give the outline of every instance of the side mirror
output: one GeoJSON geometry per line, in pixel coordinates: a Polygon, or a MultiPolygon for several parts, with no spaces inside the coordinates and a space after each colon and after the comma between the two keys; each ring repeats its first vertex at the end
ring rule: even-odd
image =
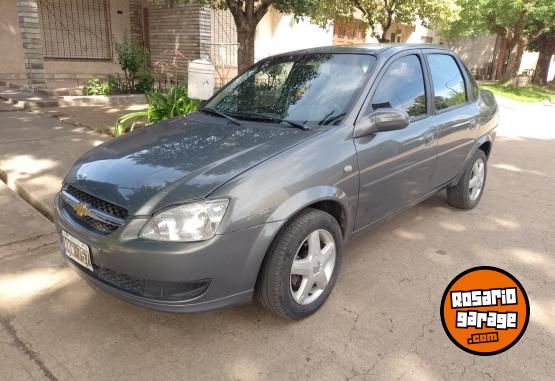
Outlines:
{"type": "Polygon", "coordinates": [[[365,136],[378,132],[393,131],[403,129],[408,126],[410,119],[409,115],[405,111],[392,108],[381,108],[364,117],[356,123],[354,134],[354,138],[365,136]]]}

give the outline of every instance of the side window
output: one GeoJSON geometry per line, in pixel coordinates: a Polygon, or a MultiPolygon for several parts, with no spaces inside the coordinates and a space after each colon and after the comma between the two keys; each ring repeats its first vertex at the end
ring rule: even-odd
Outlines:
{"type": "Polygon", "coordinates": [[[380,81],[371,101],[373,110],[386,107],[391,107],[401,109],[406,111],[412,119],[427,113],[424,81],[421,63],[417,56],[413,55],[409,55],[398,59],[389,66],[380,81]]]}
{"type": "Polygon", "coordinates": [[[434,92],[435,109],[440,110],[467,102],[464,80],[459,68],[453,57],[445,54],[429,54],[427,57],[430,69],[434,92]]]}
{"type": "Polygon", "coordinates": [[[469,78],[471,89],[472,94],[474,99],[477,99],[479,91],[478,86],[476,82],[468,68],[463,64],[465,70],[468,78],[469,78]]]}

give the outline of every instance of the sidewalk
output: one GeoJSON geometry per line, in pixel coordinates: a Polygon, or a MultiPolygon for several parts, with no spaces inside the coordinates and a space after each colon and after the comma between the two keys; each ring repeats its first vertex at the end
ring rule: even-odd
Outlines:
{"type": "Polygon", "coordinates": [[[111,134],[118,118],[128,113],[147,109],[147,105],[144,95],[136,94],[116,96],[59,96],[39,94],[23,90],[0,86],[0,101],[3,108],[14,106],[18,109],[27,109],[35,112],[49,115],[61,121],[78,126],[88,127],[99,132],[111,134]]]}
{"type": "Polygon", "coordinates": [[[86,127],[77,127],[67,123],[63,123],[53,117],[16,109],[15,107],[0,103],[0,178],[43,214],[51,217],[52,209],[52,201],[55,194],[60,189],[63,177],[75,160],[88,150],[110,139],[107,135],[95,132],[86,127]]]}

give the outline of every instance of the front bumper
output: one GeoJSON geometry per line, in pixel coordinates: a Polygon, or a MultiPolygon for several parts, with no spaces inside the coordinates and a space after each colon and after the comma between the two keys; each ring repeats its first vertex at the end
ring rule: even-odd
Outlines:
{"type": "MultiPolygon", "coordinates": [[[[265,224],[226,234],[220,234],[207,241],[186,243],[150,241],[138,238],[139,231],[147,220],[143,218],[129,218],[122,227],[108,235],[102,235],[92,232],[74,221],[62,207],[57,196],[55,202],[55,217],[56,227],[59,233],[64,230],[89,246],[94,269],[92,273],[63,254],[67,262],[86,280],[94,286],[132,303],[145,307],[170,312],[196,312],[218,309],[251,301],[257,277],[263,258],[280,226],[279,222],[265,224]],[[162,293],[145,292],[144,284],[182,285],[187,289],[180,296],[168,298],[162,293]]],[[[64,254],[62,241],[59,247],[64,254]]]]}

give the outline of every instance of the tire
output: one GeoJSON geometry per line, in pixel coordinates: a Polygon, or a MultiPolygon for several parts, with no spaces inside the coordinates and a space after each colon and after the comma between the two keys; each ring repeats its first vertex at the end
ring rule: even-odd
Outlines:
{"type": "Polygon", "coordinates": [[[487,158],[484,152],[479,149],[470,161],[462,177],[457,185],[447,189],[447,199],[449,204],[454,207],[467,210],[472,209],[478,204],[483,194],[486,182],[487,174],[487,158]],[[480,167],[480,163],[483,165],[481,181],[479,181],[479,169],[478,172],[478,185],[471,188],[471,183],[477,174],[476,169],[480,167]],[[473,192],[477,189],[477,193],[473,192]]]}
{"type": "Polygon", "coordinates": [[[291,320],[299,320],[307,317],[317,311],[324,303],[330,294],[334,286],[341,267],[343,239],[340,227],[334,217],[327,213],[316,209],[308,208],[295,217],[279,234],[272,245],[265,259],[260,273],[256,291],[258,300],[266,309],[280,317],[291,320]],[[292,274],[292,272],[302,273],[311,271],[313,276],[292,274]],[[332,257],[331,243],[332,239],[336,254],[332,257]],[[318,243],[320,248],[320,254],[310,248],[317,247],[318,243]],[[309,282],[315,282],[312,287],[309,282]],[[315,240],[317,234],[319,242],[315,240]],[[295,270],[292,268],[295,261],[295,270]]]}

